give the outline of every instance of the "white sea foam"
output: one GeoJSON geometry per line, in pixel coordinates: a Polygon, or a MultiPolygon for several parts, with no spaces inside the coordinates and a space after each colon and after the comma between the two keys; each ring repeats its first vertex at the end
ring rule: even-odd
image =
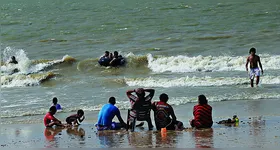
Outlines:
{"type": "MultiPolygon", "coordinates": [[[[228,94],[213,96],[208,96],[207,94],[207,98],[209,102],[228,101],[252,100],[267,99],[278,99],[280,98],[280,94],[276,92],[268,93],[261,93],[252,95],[244,92],[245,93],[234,94],[226,93],[228,94]]],[[[12,109],[2,110],[2,112],[0,115],[1,118],[10,118],[14,117],[27,116],[42,115],[46,113],[47,109],[48,108],[37,108],[35,109],[24,110],[20,110],[12,109]]],[[[189,103],[197,103],[197,97],[189,97],[185,96],[187,97],[170,97],[168,101],[169,105],[183,105],[189,103]]],[[[73,107],[67,107],[69,108],[63,110],[64,113],[71,112],[75,112],[79,109],[83,109],[85,111],[97,111],[101,110],[101,109],[104,104],[101,104],[97,105],[88,105],[73,107]]],[[[130,108],[130,104],[128,100],[126,101],[117,101],[116,105],[119,109],[124,110],[126,110],[130,108]]],[[[13,105],[9,107],[13,107],[17,105],[13,105]]],[[[4,107],[8,109],[9,106],[4,107]]],[[[156,100],[158,99],[153,99],[156,100]]]]}
{"type": "Polygon", "coordinates": [[[6,76],[1,76],[1,87],[5,88],[10,87],[17,87],[30,86],[34,86],[39,85],[42,79],[45,79],[48,74],[44,73],[46,74],[40,73],[42,74],[36,74],[35,76],[27,75],[23,75],[17,74],[6,76]]]}
{"type": "MultiPolygon", "coordinates": [[[[249,80],[248,78],[234,77],[220,77],[218,78],[206,76],[207,77],[198,77],[194,76],[192,77],[186,76],[188,77],[174,78],[159,78],[155,77],[141,78],[126,78],[124,79],[125,83],[129,86],[133,86],[152,87],[166,87],[164,88],[171,87],[183,87],[202,86],[221,86],[232,85],[249,84],[249,80]]],[[[262,84],[280,84],[280,76],[262,76],[261,78],[262,84]]]]}
{"type": "MultiPolygon", "coordinates": [[[[166,57],[162,56],[158,57],[154,57],[150,54],[147,55],[148,63],[148,67],[154,72],[200,72],[200,71],[204,72],[225,71],[245,71],[245,65],[247,56],[234,56],[236,57],[230,56],[197,56],[193,57],[185,56],[182,55],[166,57]]],[[[265,54],[264,55],[260,55],[262,64],[265,64],[265,68],[266,70],[273,69],[271,70],[279,69],[280,61],[280,56],[278,55],[272,56],[265,54]]]]}

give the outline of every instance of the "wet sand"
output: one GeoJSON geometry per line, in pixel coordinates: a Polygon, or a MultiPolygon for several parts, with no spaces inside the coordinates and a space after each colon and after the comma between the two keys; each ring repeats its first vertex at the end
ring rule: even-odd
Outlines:
{"type": "MultiPolygon", "coordinates": [[[[131,148],[155,148],[159,147],[166,148],[231,148],[235,147],[242,148],[246,147],[251,148],[276,148],[280,146],[280,118],[278,106],[280,100],[259,100],[261,101],[223,102],[219,102],[211,104],[215,110],[213,113],[213,118],[216,123],[221,118],[225,119],[233,114],[237,112],[240,120],[239,124],[223,125],[215,123],[211,129],[203,129],[199,130],[189,128],[188,119],[192,118],[190,110],[194,104],[188,104],[185,106],[174,107],[177,114],[178,119],[182,121],[187,128],[183,131],[167,131],[166,135],[155,130],[151,131],[147,131],[147,124],[140,128],[136,128],[136,132],[124,131],[126,130],[114,131],[107,131],[97,132],[94,126],[94,120],[91,119],[96,117],[97,112],[92,114],[86,113],[87,119],[84,123],[77,128],[61,128],[45,129],[42,123],[22,124],[13,124],[1,125],[0,130],[0,148],[69,148],[131,148]],[[184,114],[187,109],[188,112],[184,114]]],[[[125,120],[126,117],[126,111],[122,110],[122,115],[125,120]]],[[[63,116],[63,114],[59,114],[58,116],[63,116]]]]}

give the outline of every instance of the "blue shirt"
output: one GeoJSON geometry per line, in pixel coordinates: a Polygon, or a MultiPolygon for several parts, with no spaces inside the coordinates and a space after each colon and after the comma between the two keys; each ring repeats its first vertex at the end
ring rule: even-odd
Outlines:
{"type": "Polygon", "coordinates": [[[107,126],[111,126],[112,122],[113,119],[115,115],[120,117],[120,113],[119,109],[115,106],[111,104],[105,104],[101,109],[99,113],[98,118],[97,124],[100,125],[107,126]]]}
{"type": "Polygon", "coordinates": [[[52,106],[56,106],[57,111],[58,110],[62,110],[62,108],[60,104],[57,104],[52,106]]]}

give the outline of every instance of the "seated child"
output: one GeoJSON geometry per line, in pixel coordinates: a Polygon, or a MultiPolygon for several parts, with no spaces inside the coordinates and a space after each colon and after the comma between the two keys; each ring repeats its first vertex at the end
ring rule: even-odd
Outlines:
{"type": "Polygon", "coordinates": [[[61,126],[64,127],[64,126],[61,122],[61,121],[54,117],[54,115],[56,112],[57,111],[55,106],[51,106],[48,113],[45,115],[44,119],[44,123],[45,127],[51,127],[55,125],[57,126],[61,126]]]}
{"type": "Polygon", "coordinates": [[[238,115],[234,115],[232,119],[230,119],[230,118],[226,120],[222,120],[216,123],[219,124],[226,124],[235,123],[239,122],[239,120],[237,116],[238,115]]]}
{"type": "Polygon", "coordinates": [[[66,121],[68,125],[80,125],[81,122],[85,119],[84,115],[84,111],[80,109],[80,110],[77,111],[77,114],[70,115],[70,116],[66,118],[66,121]]]}

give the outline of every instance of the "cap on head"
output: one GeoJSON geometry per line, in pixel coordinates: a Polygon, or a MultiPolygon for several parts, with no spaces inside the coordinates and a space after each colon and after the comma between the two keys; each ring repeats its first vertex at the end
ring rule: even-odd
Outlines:
{"type": "Polygon", "coordinates": [[[233,115],[233,118],[237,118],[237,115],[233,115]]]}
{"type": "Polygon", "coordinates": [[[11,59],[15,60],[15,56],[12,56],[11,59]]]}
{"type": "Polygon", "coordinates": [[[138,94],[143,94],[144,93],[144,89],[142,88],[138,88],[134,91],[138,94]]]}

